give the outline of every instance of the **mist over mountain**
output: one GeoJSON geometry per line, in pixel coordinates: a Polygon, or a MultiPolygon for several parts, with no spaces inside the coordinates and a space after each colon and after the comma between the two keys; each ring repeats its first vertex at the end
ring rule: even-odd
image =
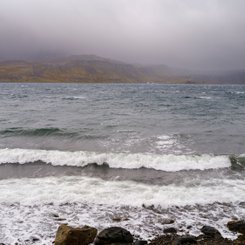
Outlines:
{"type": "Polygon", "coordinates": [[[143,0],[68,0],[10,0],[1,0],[0,5],[0,60],[9,60],[24,59],[39,60],[48,56],[58,57],[73,54],[95,54],[102,57],[108,57],[130,64],[166,64],[172,67],[178,67],[184,70],[204,71],[211,70],[225,71],[245,69],[245,32],[243,31],[245,23],[245,0],[239,0],[234,1],[228,0],[143,0]]]}
{"type": "Polygon", "coordinates": [[[179,69],[165,65],[152,65],[130,64],[120,61],[93,55],[74,55],[70,56],[64,56],[44,57],[32,60],[12,60],[0,62],[0,82],[54,82],[99,83],[140,83],[144,82],[161,83],[236,83],[245,84],[245,71],[215,72],[197,73],[197,72],[179,69]]]}

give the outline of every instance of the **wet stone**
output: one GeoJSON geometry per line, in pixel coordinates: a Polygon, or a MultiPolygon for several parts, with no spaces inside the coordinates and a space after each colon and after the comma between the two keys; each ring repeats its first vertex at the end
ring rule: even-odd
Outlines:
{"type": "Polygon", "coordinates": [[[93,242],[95,237],[96,237],[97,231],[98,230],[92,227],[86,226],[85,226],[81,228],[73,228],[69,226],[63,224],[61,225],[60,225],[56,234],[55,243],[55,245],[87,245],[93,242]]]}
{"type": "Polygon", "coordinates": [[[135,245],[147,245],[147,241],[143,240],[137,240],[132,244],[135,245]]]}
{"type": "Polygon", "coordinates": [[[177,229],[173,227],[168,227],[170,228],[165,228],[163,231],[165,234],[170,233],[174,234],[177,233],[177,229]]]}
{"type": "Polygon", "coordinates": [[[242,220],[238,221],[231,221],[227,223],[227,227],[228,227],[230,231],[236,232],[240,233],[245,234],[245,220],[242,220]]]}
{"type": "Polygon", "coordinates": [[[193,244],[197,244],[197,242],[196,237],[192,236],[181,236],[183,237],[179,237],[176,242],[176,245],[186,245],[193,244]]]}
{"type": "Polygon", "coordinates": [[[221,236],[220,232],[216,229],[214,227],[208,226],[204,226],[201,228],[201,232],[205,235],[210,237],[221,236]]]}
{"type": "Polygon", "coordinates": [[[95,240],[95,245],[100,245],[116,243],[125,244],[131,244],[133,241],[133,237],[130,232],[123,228],[119,227],[111,227],[103,230],[98,234],[95,240]]]}

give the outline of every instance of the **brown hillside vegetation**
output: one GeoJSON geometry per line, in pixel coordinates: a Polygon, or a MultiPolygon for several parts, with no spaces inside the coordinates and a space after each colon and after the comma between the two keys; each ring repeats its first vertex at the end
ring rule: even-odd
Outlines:
{"type": "Polygon", "coordinates": [[[91,55],[82,55],[78,56],[71,56],[63,58],[38,61],[5,61],[0,62],[0,82],[52,82],[56,83],[60,82],[81,83],[141,83],[147,82],[158,83],[239,83],[241,84],[245,82],[245,72],[227,73],[229,74],[203,75],[197,74],[181,70],[173,69],[163,65],[147,66],[130,64],[91,55]]]}
{"type": "Polygon", "coordinates": [[[125,83],[148,82],[167,82],[169,83],[174,82],[181,83],[186,82],[188,78],[176,76],[173,76],[170,69],[164,66],[158,67],[144,67],[144,66],[128,64],[121,62],[94,56],[82,55],[84,56],[72,56],[67,58],[34,62],[18,61],[0,62],[0,82],[66,82],[89,83],[105,83],[109,82],[120,83],[125,82],[125,83]]]}

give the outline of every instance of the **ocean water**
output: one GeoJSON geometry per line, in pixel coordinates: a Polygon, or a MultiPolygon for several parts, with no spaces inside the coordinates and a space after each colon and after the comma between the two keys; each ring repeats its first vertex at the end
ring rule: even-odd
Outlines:
{"type": "Polygon", "coordinates": [[[230,154],[238,156],[245,153],[245,86],[235,85],[171,85],[149,84],[0,84],[0,243],[11,244],[52,244],[59,223],[67,223],[75,226],[88,224],[101,229],[113,225],[121,226],[128,229],[136,236],[147,239],[162,233],[163,229],[170,226],[169,220],[174,219],[174,226],[184,233],[197,234],[203,225],[212,225],[219,229],[225,237],[236,237],[226,229],[226,222],[235,218],[245,218],[245,171],[231,169],[230,154]]]}

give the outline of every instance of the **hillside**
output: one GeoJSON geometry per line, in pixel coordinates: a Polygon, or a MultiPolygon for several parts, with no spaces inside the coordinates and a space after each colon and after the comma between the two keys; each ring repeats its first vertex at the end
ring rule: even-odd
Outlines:
{"type": "Polygon", "coordinates": [[[73,56],[35,61],[4,61],[0,62],[0,82],[65,82],[88,83],[108,83],[106,82],[123,83],[150,82],[167,83],[231,83],[235,81],[235,83],[241,83],[245,82],[245,72],[213,75],[196,75],[189,72],[179,71],[176,69],[172,69],[164,65],[148,66],[128,64],[123,62],[113,60],[91,55],[81,55],[79,56],[73,56]]]}
{"type": "Polygon", "coordinates": [[[181,77],[174,77],[169,72],[167,67],[162,66],[162,74],[160,74],[151,67],[146,67],[138,65],[134,65],[90,55],[83,55],[79,56],[72,56],[63,58],[38,61],[33,62],[23,61],[8,61],[0,62],[0,82],[75,82],[82,83],[89,82],[87,83],[108,82],[125,82],[129,83],[138,82],[183,82],[181,77]]]}

